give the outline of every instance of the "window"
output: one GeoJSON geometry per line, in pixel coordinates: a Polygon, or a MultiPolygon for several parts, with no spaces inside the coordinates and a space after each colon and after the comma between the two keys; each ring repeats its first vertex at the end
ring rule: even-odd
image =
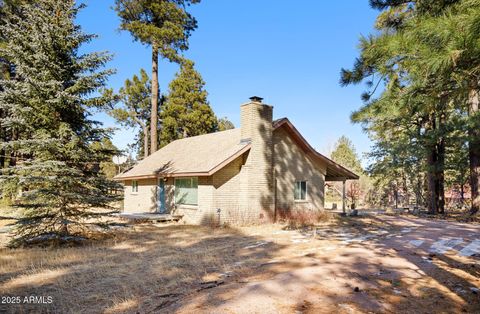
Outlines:
{"type": "Polygon", "coordinates": [[[198,205],[198,178],[194,177],[195,178],[179,178],[175,180],[175,204],[192,205],[198,205]]]}
{"type": "Polygon", "coordinates": [[[138,181],[134,180],[132,182],[132,192],[138,192],[138,181]]]}
{"type": "Polygon", "coordinates": [[[307,186],[307,182],[305,181],[297,181],[295,182],[294,191],[294,200],[306,200],[307,186]]]}

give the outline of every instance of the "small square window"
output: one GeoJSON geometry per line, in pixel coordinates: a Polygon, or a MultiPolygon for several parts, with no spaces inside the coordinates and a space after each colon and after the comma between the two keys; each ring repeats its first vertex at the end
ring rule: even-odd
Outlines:
{"type": "Polygon", "coordinates": [[[294,191],[294,200],[306,200],[307,188],[307,182],[305,181],[297,181],[295,182],[294,191]]]}
{"type": "Polygon", "coordinates": [[[138,192],[138,182],[137,180],[133,180],[132,183],[132,192],[138,192]]]}

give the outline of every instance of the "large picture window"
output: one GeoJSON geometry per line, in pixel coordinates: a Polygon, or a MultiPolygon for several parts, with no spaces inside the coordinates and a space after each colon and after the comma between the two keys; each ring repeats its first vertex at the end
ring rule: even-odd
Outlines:
{"type": "Polygon", "coordinates": [[[297,181],[295,182],[294,191],[294,200],[298,201],[305,200],[306,200],[307,188],[307,182],[305,181],[297,181]]]}
{"type": "Polygon", "coordinates": [[[198,205],[198,177],[193,177],[191,178],[179,178],[175,179],[175,204],[192,205],[198,205]]]}

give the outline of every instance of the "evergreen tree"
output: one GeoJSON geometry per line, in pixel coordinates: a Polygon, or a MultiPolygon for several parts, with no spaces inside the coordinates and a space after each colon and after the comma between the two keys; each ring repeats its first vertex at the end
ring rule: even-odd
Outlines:
{"type": "MultiPolygon", "coordinates": [[[[31,2],[31,0],[4,0],[0,2],[0,25],[3,25],[6,18],[7,14],[15,12],[19,5],[23,3],[31,2]]],[[[0,55],[0,79],[4,80],[10,79],[14,74],[14,65],[9,62],[3,55],[0,55]]],[[[12,152],[0,150],[0,168],[6,167],[15,163],[15,158],[12,154],[12,152]]],[[[5,141],[10,139],[15,134],[12,134],[6,130],[0,127],[0,141],[5,141]]],[[[6,40],[6,34],[0,30],[0,47],[4,47],[6,40]]],[[[0,107],[0,117],[3,118],[5,117],[5,113],[0,107]]]]}
{"type": "MultiPolygon", "coordinates": [[[[112,158],[101,161],[98,164],[92,163],[92,166],[95,167],[97,171],[108,179],[112,179],[118,174],[116,166],[112,158]]],[[[102,141],[97,141],[92,143],[92,149],[96,151],[103,151],[107,154],[111,154],[111,152],[119,152],[118,148],[113,144],[110,138],[105,137],[100,140],[102,141]]]]}
{"type": "Polygon", "coordinates": [[[218,119],[218,129],[219,131],[223,131],[236,128],[235,127],[234,125],[230,120],[229,121],[227,117],[223,117],[223,118],[218,119]]]}
{"type": "Polygon", "coordinates": [[[331,155],[332,160],[349,169],[355,172],[359,173],[363,171],[361,165],[360,161],[357,156],[354,146],[350,139],[345,136],[341,136],[336,143],[335,148],[331,155]]]}
{"type": "Polygon", "coordinates": [[[150,125],[151,153],[156,152],[158,145],[158,140],[157,129],[159,128],[158,117],[159,108],[158,107],[160,98],[159,94],[158,73],[158,55],[170,61],[179,62],[181,59],[178,54],[181,51],[188,49],[188,39],[192,31],[196,29],[197,25],[196,19],[186,11],[186,6],[200,2],[200,0],[116,0],[116,10],[121,19],[121,29],[129,31],[135,39],[145,44],[152,46],[152,95],[150,125]]]}
{"type": "Polygon", "coordinates": [[[200,75],[194,68],[194,63],[189,60],[184,60],[181,65],[181,68],[169,85],[169,93],[161,112],[161,117],[163,126],[161,134],[161,142],[163,146],[177,139],[215,132],[218,127],[217,119],[210,106],[207,100],[207,93],[204,88],[205,83],[200,75]]]}
{"type": "MultiPolygon", "coordinates": [[[[354,146],[350,139],[345,136],[341,136],[336,143],[334,149],[331,154],[331,159],[355,173],[360,177],[359,181],[356,180],[348,182],[346,193],[351,204],[356,204],[359,199],[366,194],[369,187],[369,181],[364,172],[354,146]]],[[[336,184],[336,190],[341,190],[340,184],[336,184]]]]}
{"type": "Polygon", "coordinates": [[[145,159],[149,154],[149,143],[148,139],[149,133],[148,129],[149,125],[148,121],[150,116],[151,106],[150,107],[151,87],[151,82],[145,70],[141,69],[140,72],[140,78],[136,75],[133,76],[132,80],[127,79],[125,82],[123,87],[119,90],[118,99],[123,105],[122,107],[115,107],[108,113],[113,117],[122,125],[128,127],[140,127],[140,134],[143,139],[143,145],[140,145],[145,159]]]}
{"type": "MultiPolygon", "coordinates": [[[[433,213],[444,211],[444,194],[445,170],[453,167],[447,163],[455,159],[448,155],[461,154],[462,150],[453,150],[448,147],[455,145],[456,132],[466,131],[469,136],[460,140],[469,144],[471,185],[477,196],[480,171],[480,146],[478,130],[478,88],[479,76],[478,25],[480,1],[476,0],[415,1],[371,0],[372,6],[382,10],[377,19],[376,26],[379,31],[376,35],[361,39],[361,54],[351,71],[342,70],[342,84],[357,83],[366,79],[369,86],[377,87],[384,81],[385,88],[377,99],[369,99],[375,91],[365,94],[363,98],[367,103],[352,119],[364,124],[374,138],[392,167],[400,166],[405,173],[412,173],[411,161],[420,161],[422,171],[426,172],[429,210],[433,213]],[[413,152],[408,146],[416,148],[413,152]]],[[[477,212],[479,198],[474,196],[471,211],[477,212]]]]}
{"type": "Polygon", "coordinates": [[[74,0],[38,0],[31,4],[25,4],[16,8],[15,12],[8,12],[0,29],[6,41],[0,53],[9,63],[14,64],[15,74],[11,80],[1,80],[0,105],[5,114],[1,121],[1,128],[15,135],[0,145],[2,149],[12,151],[18,160],[14,166],[3,169],[0,178],[0,189],[3,197],[9,193],[15,200],[15,204],[22,209],[23,216],[17,223],[12,245],[44,240],[68,241],[84,236],[88,230],[87,219],[98,215],[91,211],[91,207],[107,207],[110,202],[118,198],[104,192],[117,184],[99,174],[97,165],[102,162],[109,161],[115,152],[111,149],[97,146],[92,143],[102,141],[108,134],[93,121],[89,120],[89,109],[107,106],[112,99],[104,96],[91,96],[103,86],[112,70],[99,70],[111,59],[108,53],[93,53],[80,55],[78,51],[81,45],[92,40],[95,36],[84,34],[74,22],[78,12],[82,6],[76,6],[74,0]]]}

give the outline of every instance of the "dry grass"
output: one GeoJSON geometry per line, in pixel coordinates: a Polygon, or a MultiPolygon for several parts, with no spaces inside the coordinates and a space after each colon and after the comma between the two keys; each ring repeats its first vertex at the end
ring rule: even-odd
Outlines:
{"type": "Polygon", "coordinates": [[[283,211],[279,210],[279,220],[282,222],[287,224],[290,228],[295,229],[300,228],[311,227],[316,225],[320,223],[327,223],[334,219],[335,215],[329,212],[322,210],[323,211],[305,210],[293,210],[283,211]]]}
{"type": "Polygon", "coordinates": [[[53,305],[31,305],[25,304],[13,306],[0,305],[7,311],[13,312],[34,310],[54,311],[63,313],[96,312],[112,313],[155,310],[164,294],[184,294],[200,289],[205,282],[221,278],[220,274],[233,270],[238,274],[247,274],[252,263],[258,263],[269,257],[266,250],[246,250],[242,248],[256,243],[257,238],[246,236],[237,230],[222,228],[218,229],[196,226],[186,226],[178,225],[162,226],[148,225],[135,225],[133,230],[118,232],[115,238],[80,247],[58,248],[48,248],[0,249],[0,296],[53,296],[53,305]]]}
{"type": "MultiPolygon", "coordinates": [[[[232,228],[214,228],[173,224],[169,225],[135,225],[130,229],[117,231],[114,237],[79,247],[51,248],[0,249],[0,296],[52,296],[54,302],[49,305],[30,304],[12,305],[0,304],[0,312],[15,313],[32,312],[79,313],[154,313],[177,310],[181,313],[221,311],[221,306],[241,295],[242,300],[272,295],[272,284],[278,283],[278,303],[287,306],[285,313],[301,310],[307,313],[338,312],[339,304],[360,313],[382,311],[404,313],[416,307],[432,314],[446,310],[474,312],[480,308],[479,302],[468,289],[479,284],[479,271],[470,259],[462,259],[452,255],[435,257],[431,263],[425,262],[420,255],[425,253],[412,249],[400,238],[387,239],[380,231],[402,235],[403,225],[389,224],[375,217],[339,218],[326,217],[317,226],[320,236],[312,237],[312,229],[289,230],[289,225],[277,224],[232,228]],[[366,242],[343,243],[334,237],[346,231],[359,235],[368,234],[377,236],[366,242]],[[467,290],[466,294],[454,292],[458,285],[467,290]],[[269,288],[262,293],[249,287],[263,287],[269,288]],[[354,286],[360,287],[361,293],[354,293],[354,286]],[[299,303],[290,308],[290,301],[299,303]],[[289,298],[283,298],[288,288],[289,298]],[[206,290],[220,284],[218,288],[206,290]]],[[[245,302],[240,305],[244,310],[253,305],[245,302]]]]}

